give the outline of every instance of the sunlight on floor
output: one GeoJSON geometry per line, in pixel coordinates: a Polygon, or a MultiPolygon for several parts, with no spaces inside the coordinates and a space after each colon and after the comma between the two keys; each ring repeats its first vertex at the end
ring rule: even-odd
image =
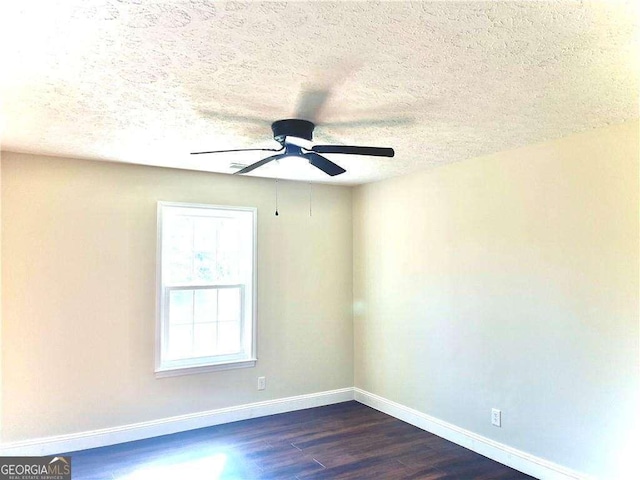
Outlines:
{"type": "Polygon", "coordinates": [[[193,479],[195,480],[205,478],[208,480],[216,480],[220,478],[223,472],[227,459],[226,454],[216,454],[211,456],[207,457],[183,461],[171,462],[166,460],[161,465],[160,462],[138,468],[134,471],[123,476],[116,476],[116,480],[174,480],[178,478],[193,479]]]}

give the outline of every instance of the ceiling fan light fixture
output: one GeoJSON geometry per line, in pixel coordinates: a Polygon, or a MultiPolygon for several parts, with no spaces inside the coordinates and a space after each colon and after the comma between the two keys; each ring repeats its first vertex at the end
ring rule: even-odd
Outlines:
{"type": "Polygon", "coordinates": [[[312,150],[310,149],[314,146],[312,142],[303,138],[292,136],[287,136],[285,140],[285,143],[294,145],[298,147],[301,147],[307,150],[312,150]]]}

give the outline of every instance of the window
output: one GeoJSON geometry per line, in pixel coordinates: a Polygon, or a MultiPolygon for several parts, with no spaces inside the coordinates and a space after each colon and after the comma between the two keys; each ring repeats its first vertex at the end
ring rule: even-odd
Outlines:
{"type": "Polygon", "coordinates": [[[156,357],[156,376],[166,376],[251,366],[255,366],[255,314],[256,208],[251,208],[158,202],[158,315],[156,357]]]}

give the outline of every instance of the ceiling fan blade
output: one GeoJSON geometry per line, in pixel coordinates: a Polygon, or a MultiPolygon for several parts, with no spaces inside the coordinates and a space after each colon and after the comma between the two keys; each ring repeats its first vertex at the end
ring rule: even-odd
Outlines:
{"type": "Polygon", "coordinates": [[[197,111],[205,117],[218,120],[232,122],[250,123],[261,126],[267,127],[272,123],[268,120],[260,117],[251,116],[247,115],[236,115],[224,112],[212,110],[204,110],[202,109],[197,111]]]}
{"type": "Polygon", "coordinates": [[[405,117],[401,117],[382,119],[368,119],[327,122],[322,122],[322,126],[329,128],[354,128],[379,127],[397,127],[414,123],[414,119],[409,117],[403,116],[405,117]]]}
{"type": "Polygon", "coordinates": [[[312,165],[318,168],[326,173],[331,176],[335,176],[346,172],[346,170],[322,156],[314,152],[304,153],[304,158],[307,158],[312,165]]]}
{"type": "Polygon", "coordinates": [[[315,90],[311,90],[303,91],[299,98],[295,114],[295,118],[316,122],[319,116],[321,110],[330,95],[330,90],[326,89],[319,89],[315,90]]]}
{"type": "Polygon", "coordinates": [[[355,146],[328,145],[314,145],[311,150],[317,153],[332,154],[330,153],[341,154],[346,154],[363,155],[385,157],[393,157],[395,153],[393,148],[369,147],[355,146]]]}
{"type": "Polygon", "coordinates": [[[236,172],[234,172],[234,175],[239,174],[244,174],[249,172],[274,160],[277,160],[285,157],[287,154],[280,154],[271,156],[259,161],[247,166],[236,172]]]}
{"type": "Polygon", "coordinates": [[[251,148],[253,149],[239,149],[221,150],[209,151],[191,152],[191,155],[208,154],[235,152],[258,151],[267,151],[278,152],[283,150],[283,148],[277,149],[251,148]]]}

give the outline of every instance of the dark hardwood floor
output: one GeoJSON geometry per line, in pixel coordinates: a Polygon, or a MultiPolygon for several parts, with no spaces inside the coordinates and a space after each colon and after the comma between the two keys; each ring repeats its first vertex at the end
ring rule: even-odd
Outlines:
{"type": "Polygon", "coordinates": [[[408,479],[439,480],[514,480],[533,478],[528,476],[359,403],[353,401],[334,405],[248,420],[145,440],[71,453],[74,480],[197,480],[274,480],[287,479],[310,480],[333,479],[398,480],[408,479]]]}

